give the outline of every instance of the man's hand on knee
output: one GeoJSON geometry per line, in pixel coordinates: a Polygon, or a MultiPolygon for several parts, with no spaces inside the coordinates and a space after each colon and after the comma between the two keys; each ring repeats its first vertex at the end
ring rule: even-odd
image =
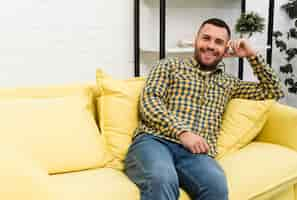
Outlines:
{"type": "Polygon", "coordinates": [[[179,138],[183,146],[193,153],[196,154],[202,153],[206,153],[209,151],[209,147],[207,143],[204,138],[192,132],[186,131],[179,134],[179,138]]]}

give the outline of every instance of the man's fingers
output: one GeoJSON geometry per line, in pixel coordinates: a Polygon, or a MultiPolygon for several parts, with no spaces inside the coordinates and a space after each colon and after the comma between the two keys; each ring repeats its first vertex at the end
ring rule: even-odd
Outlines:
{"type": "Polygon", "coordinates": [[[240,48],[241,40],[242,39],[240,39],[236,41],[236,49],[238,50],[240,48]]]}
{"type": "Polygon", "coordinates": [[[196,143],[193,148],[194,148],[195,152],[195,154],[199,154],[201,151],[201,150],[198,144],[196,143]]]}
{"type": "Polygon", "coordinates": [[[236,48],[236,51],[240,49],[240,48],[244,48],[246,42],[245,41],[247,40],[243,39],[236,39],[238,40],[233,40],[232,42],[232,46],[235,50],[236,48]]]}
{"type": "Polygon", "coordinates": [[[181,141],[185,148],[186,147],[191,153],[196,154],[203,153],[207,153],[209,150],[208,144],[205,141],[201,136],[193,134],[185,134],[181,135],[181,141]]]}
{"type": "Polygon", "coordinates": [[[197,154],[199,151],[199,149],[196,149],[195,145],[190,148],[190,149],[193,154],[197,154]]]}
{"type": "Polygon", "coordinates": [[[233,52],[234,53],[229,53],[229,55],[236,54],[237,51],[238,53],[238,51],[244,44],[244,39],[238,39],[236,40],[230,40],[227,45],[228,46],[232,48],[233,52]]]}
{"type": "Polygon", "coordinates": [[[201,149],[198,143],[193,144],[190,148],[189,148],[192,153],[195,154],[199,154],[201,151],[201,149]]]}
{"type": "Polygon", "coordinates": [[[189,151],[194,154],[196,153],[196,151],[193,143],[192,145],[186,146],[189,151]]]}
{"type": "Polygon", "coordinates": [[[194,145],[195,152],[198,153],[206,153],[208,150],[208,146],[204,141],[200,141],[202,142],[199,142],[194,145]]]}
{"type": "Polygon", "coordinates": [[[204,141],[203,144],[205,149],[205,153],[207,153],[209,151],[209,147],[207,143],[204,141]]]}
{"type": "Polygon", "coordinates": [[[201,141],[198,141],[190,148],[192,153],[196,154],[203,153],[207,153],[209,151],[209,147],[207,143],[203,140],[199,140],[201,141]]]}
{"type": "Polygon", "coordinates": [[[206,151],[206,149],[203,143],[205,142],[202,141],[199,143],[200,153],[205,153],[206,151]]]}
{"type": "Polygon", "coordinates": [[[208,151],[208,146],[206,142],[205,141],[201,141],[200,144],[201,153],[207,153],[208,151]]]}

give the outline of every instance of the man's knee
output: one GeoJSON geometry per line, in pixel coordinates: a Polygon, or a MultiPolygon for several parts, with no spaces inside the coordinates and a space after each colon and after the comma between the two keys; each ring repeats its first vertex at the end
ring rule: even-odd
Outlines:
{"type": "Polygon", "coordinates": [[[166,166],[166,162],[162,164],[157,164],[156,170],[150,172],[148,176],[149,176],[148,183],[149,184],[148,188],[150,188],[150,192],[154,194],[160,194],[156,196],[155,195],[155,199],[178,199],[179,195],[179,184],[178,177],[174,169],[171,167],[166,166]]]}
{"type": "Polygon", "coordinates": [[[174,199],[179,196],[179,183],[177,174],[175,168],[173,164],[170,160],[166,159],[160,159],[153,162],[149,162],[148,160],[144,159],[139,159],[135,154],[131,154],[126,157],[125,164],[125,172],[128,177],[138,186],[144,196],[149,196],[158,194],[162,196],[162,195],[170,197],[170,199],[174,199]]]}
{"type": "Polygon", "coordinates": [[[159,163],[155,168],[156,170],[151,171],[148,176],[149,176],[151,183],[156,185],[159,187],[165,186],[169,186],[177,188],[179,187],[179,183],[177,174],[173,167],[166,165],[166,163],[159,163]]]}
{"type": "Polygon", "coordinates": [[[142,199],[178,199],[179,195],[179,185],[178,178],[176,172],[171,169],[164,163],[161,167],[159,163],[152,169],[147,171],[147,169],[143,171],[140,173],[131,172],[132,170],[130,169],[126,171],[127,174],[130,178],[139,188],[141,192],[142,199]]]}

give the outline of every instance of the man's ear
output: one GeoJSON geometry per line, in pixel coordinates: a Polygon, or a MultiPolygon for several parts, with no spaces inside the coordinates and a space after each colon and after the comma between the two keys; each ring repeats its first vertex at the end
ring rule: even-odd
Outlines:
{"type": "Polygon", "coordinates": [[[233,57],[234,55],[234,53],[231,47],[229,46],[226,47],[226,48],[223,56],[226,57],[233,57]]]}
{"type": "Polygon", "coordinates": [[[226,48],[225,46],[224,57],[230,57],[232,53],[232,49],[229,48],[231,48],[230,43],[230,39],[227,43],[226,48]]]}
{"type": "Polygon", "coordinates": [[[225,49],[224,53],[224,57],[228,57],[229,53],[229,46],[226,46],[225,49]]]}

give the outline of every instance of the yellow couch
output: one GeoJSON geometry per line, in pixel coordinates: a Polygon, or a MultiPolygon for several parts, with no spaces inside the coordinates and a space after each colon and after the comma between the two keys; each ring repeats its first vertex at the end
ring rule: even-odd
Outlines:
{"type": "MultiPolygon", "coordinates": [[[[93,84],[31,88],[0,89],[0,199],[7,200],[71,200],[96,200],[100,199],[127,200],[140,199],[138,188],[123,174],[123,159],[131,141],[132,132],[126,132],[134,129],[137,124],[137,99],[144,82],[142,78],[122,81],[103,76],[99,71],[97,75],[97,86],[93,84]]],[[[266,199],[279,200],[297,200],[297,109],[282,105],[276,102],[260,103],[252,101],[246,102],[238,100],[227,109],[228,116],[224,116],[225,132],[233,128],[232,123],[232,109],[238,110],[238,104],[243,109],[253,105],[259,107],[248,115],[246,111],[240,113],[242,118],[252,115],[262,109],[260,118],[255,118],[252,127],[246,131],[246,135],[224,135],[220,141],[221,154],[218,158],[226,173],[230,190],[230,200],[266,199]]],[[[181,200],[189,199],[186,193],[181,190],[181,200]]]]}

